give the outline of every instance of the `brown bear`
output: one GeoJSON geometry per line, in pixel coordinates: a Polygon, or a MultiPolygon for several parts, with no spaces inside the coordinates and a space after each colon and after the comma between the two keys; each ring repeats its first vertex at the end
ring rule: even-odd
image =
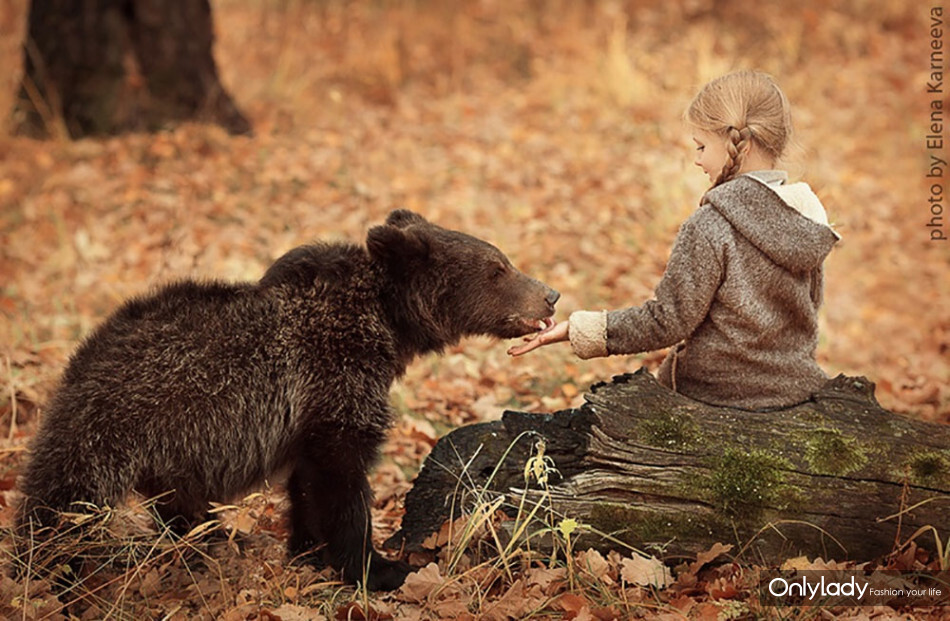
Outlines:
{"type": "Polygon", "coordinates": [[[367,475],[392,419],[388,396],[390,386],[416,355],[439,351],[467,335],[522,336],[550,325],[558,292],[516,270],[500,250],[472,236],[442,228],[409,211],[397,210],[382,225],[369,229],[365,247],[343,243],[301,246],[278,258],[258,283],[180,282],[124,304],[84,341],[71,359],[39,429],[21,485],[24,497],[17,516],[20,532],[57,524],[58,514],[80,502],[113,506],[133,489],[149,497],[173,491],[158,509],[162,518],[183,530],[205,515],[209,501],[227,501],[278,473],[290,471],[290,555],[306,554],[322,543],[326,559],[350,582],[365,579],[369,589],[396,589],[410,569],[373,552],[367,475]]]}

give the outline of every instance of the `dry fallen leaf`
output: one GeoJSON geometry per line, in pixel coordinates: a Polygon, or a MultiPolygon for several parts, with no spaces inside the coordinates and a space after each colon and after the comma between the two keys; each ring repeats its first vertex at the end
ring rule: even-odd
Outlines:
{"type": "Polygon", "coordinates": [[[563,567],[545,568],[547,567],[531,567],[525,573],[526,583],[530,586],[537,586],[550,595],[552,590],[566,581],[567,577],[567,569],[563,567]]]}
{"type": "Polygon", "coordinates": [[[565,611],[565,618],[580,621],[586,620],[591,621],[593,617],[590,611],[589,605],[589,601],[584,597],[575,593],[566,593],[557,598],[555,605],[561,610],[565,611]]]}
{"type": "Polygon", "coordinates": [[[312,608],[291,604],[285,604],[271,611],[271,614],[283,621],[327,621],[327,617],[312,608]]]}
{"type": "Polygon", "coordinates": [[[161,586],[161,575],[158,569],[152,569],[145,574],[142,578],[139,587],[139,592],[145,597],[152,597],[159,593],[161,586]]]}
{"type": "Polygon", "coordinates": [[[610,575],[610,565],[600,552],[593,549],[589,549],[576,554],[576,566],[598,580],[610,584],[614,582],[610,575]]]}
{"type": "Polygon", "coordinates": [[[727,553],[733,548],[732,544],[725,545],[717,542],[708,551],[697,553],[697,560],[689,565],[689,570],[692,574],[696,574],[706,564],[716,559],[723,554],[727,553]]]}
{"type": "Polygon", "coordinates": [[[420,602],[429,597],[431,593],[443,585],[444,580],[436,563],[429,563],[428,565],[408,575],[405,582],[400,589],[400,593],[409,600],[420,602]]]}
{"type": "Polygon", "coordinates": [[[645,557],[635,554],[628,558],[624,558],[621,562],[621,577],[625,582],[641,586],[663,589],[674,582],[672,574],[668,567],[655,557],[645,557]]]}

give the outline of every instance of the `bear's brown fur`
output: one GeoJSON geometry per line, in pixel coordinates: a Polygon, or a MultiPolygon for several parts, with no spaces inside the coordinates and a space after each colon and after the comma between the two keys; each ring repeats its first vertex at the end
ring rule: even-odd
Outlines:
{"type": "Polygon", "coordinates": [[[170,500],[159,506],[163,518],[185,527],[204,515],[210,501],[227,501],[280,471],[289,468],[291,555],[305,553],[324,543],[328,560],[353,582],[366,576],[369,589],[396,589],[409,571],[405,564],[386,560],[372,551],[367,473],[390,424],[389,388],[415,356],[440,350],[467,335],[486,334],[509,339],[535,331],[552,315],[558,293],[517,271],[497,248],[472,236],[435,226],[414,213],[398,209],[368,233],[366,245],[319,244],[295,248],[272,265],[258,283],[179,282],[124,304],[84,341],[72,358],[38,432],[23,480],[19,529],[57,525],[58,513],[80,502],[114,506],[133,488],[148,497],[173,490],[170,500]]]}

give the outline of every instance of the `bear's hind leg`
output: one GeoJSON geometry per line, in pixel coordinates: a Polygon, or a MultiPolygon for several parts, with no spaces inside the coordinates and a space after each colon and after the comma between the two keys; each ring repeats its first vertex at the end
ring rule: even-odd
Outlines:
{"type": "Polygon", "coordinates": [[[207,503],[201,503],[185,497],[177,492],[169,492],[167,498],[163,495],[158,495],[153,509],[157,516],[157,527],[161,530],[168,530],[179,538],[184,538],[193,528],[213,518],[207,511],[207,503]]]}
{"type": "Polygon", "coordinates": [[[325,541],[323,534],[319,530],[319,521],[316,514],[321,510],[311,483],[314,475],[310,472],[311,468],[299,463],[288,481],[288,491],[291,500],[290,523],[291,531],[288,543],[288,550],[291,557],[315,565],[320,565],[322,557],[318,552],[317,547],[325,541]]]}
{"type": "Polygon", "coordinates": [[[27,467],[22,484],[23,497],[17,510],[14,543],[16,549],[13,560],[14,572],[18,577],[28,574],[43,578],[58,565],[68,565],[77,576],[84,561],[84,552],[89,541],[93,541],[94,525],[109,519],[105,507],[115,507],[131,486],[132,468],[118,466],[114,468],[101,467],[95,456],[78,455],[87,460],[74,459],[71,450],[51,450],[44,452],[35,448],[33,457],[27,467]],[[64,513],[88,514],[94,518],[70,519],[64,513]]]}
{"type": "Polygon", "coordinates": [[[372,528],[369,508],[372,495],[366,476],[367,461],[362,459],[355,450],[344,456],[324,456],[320,461],[301,456],[294,471],[291,488],[293,534],[291,540],[291,555],[303,552],[299,547],[309,542],[325,542],[327,556],[331,564],[342,571],[345,580],[352,582],[365,582],[369,590],[392,590],[401,586],[411,569],[407,564],[382,558],[372,547],[372,528]]]}
{"type": "Polygon", "coordinates": [[[24,497],[19,509],[18,522],[20,528],[55,527],[59,524],[62,512],[86,513],[108,507],[115,507],[131,488],[133,473],[128,464],[112,463],[98,456],[79,456],[84,458],[64,458],[66,450],[56,450],[43,453],[42,445],[33,451],[42,457],[34,457],[28,465],[23,478],[22,489],[24,497]]]}

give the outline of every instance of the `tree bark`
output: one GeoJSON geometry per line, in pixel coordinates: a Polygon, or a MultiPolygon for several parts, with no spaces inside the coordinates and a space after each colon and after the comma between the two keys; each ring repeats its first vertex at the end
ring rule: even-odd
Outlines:
{"type": "MultiPolygon", "coordinates": [[[[789,409],[755,412],[706,405],[671,392],[643,370],[592,387],[582,407],[550,414],[505,413],[502,420],[455,429],[436,444],[406,499],[402,529],[387,542],[388,547],[422,551],[424,539],[450,517],[471,511],[467,489],[485,486],[508,497],[506,511],[513,514],[525,485],[525,465],[540,437],[561,476],[551,478],[549,493],[555,514],[573,518],[593,528],[576,546],[616,549],[615,538],[641,549],[658,548],[665,556],[694,555],[718,542],[731,543],[748,558],[772,563],[803,554],[813,557],[866,560],[882,556],[925,524],[950,533],[950,426],[920,422],[883,410],[874,397],[874,384],[863,378],[840,376],[830,381],[813,400],[789,409]]],[[[543,492],[533,484],[527,498],[541,499],[543,492]]]]}
{"type": "Polygon", "coordinates": [[[250,125],[221,84],[212,54],[213,30],[211,7],[207,0],[32,0],[28,17],[27,37],[24,46],[24,73],[13,117],[20,133],[42,138],[56,132],[58,127],[72,138],[136,129],[153,130],[170,121],[193,120],[216,122],[233,134],[250,133],[250,125]],[[142,103],[132,101],[134,89],[128,88],[126,66],[130,58],[137,64],[148,94],[142,103]]]}

